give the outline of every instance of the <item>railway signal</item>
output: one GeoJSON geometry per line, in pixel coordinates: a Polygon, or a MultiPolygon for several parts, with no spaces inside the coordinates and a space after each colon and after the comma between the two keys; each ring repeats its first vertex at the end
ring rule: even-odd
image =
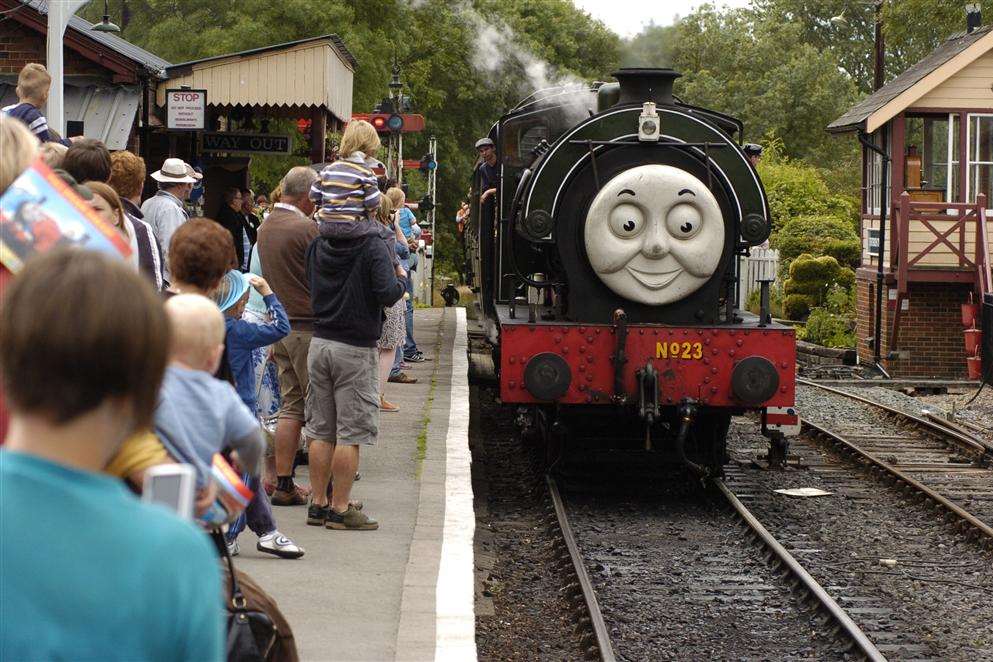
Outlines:
{"type": "Polygon", "coordinates": [[[428,174],[437,168],[437,163],[432,153],[429,153],[421,158],[418,168],[423,174],[428,174]]]}
{"type": "Polygon", "coordinates": [[[379,133],[416,133],[424,130],[425,122],[423,115],[410,113],[352,113],[352,119],[369,121],[379,133]]]}

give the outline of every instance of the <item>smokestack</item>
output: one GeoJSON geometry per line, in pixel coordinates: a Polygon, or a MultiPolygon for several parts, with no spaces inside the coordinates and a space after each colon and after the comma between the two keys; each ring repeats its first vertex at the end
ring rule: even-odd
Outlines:
{"type": "Polygon", "coordinates": [[[971,33],[982,25],[981,7],[980,3],[966,3],[967,33],[971,33]]]}
{"type": "Polygon", "coordinates": [[[676,78],[681,77],[680,73],[668,68],[623,68],[611,74],[618,80],[620,87],[620,93],[619,104],[633,103],[640,104],[651,101],[659,105],[671,105],[675,103],[672,94],[673,83],[676,78]]]}

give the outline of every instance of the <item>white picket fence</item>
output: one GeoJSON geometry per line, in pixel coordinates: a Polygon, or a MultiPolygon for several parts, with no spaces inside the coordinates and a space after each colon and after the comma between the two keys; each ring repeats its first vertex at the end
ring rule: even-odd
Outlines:
{"type": "Polygon", "coordinates": [[[773,249],[763,248],[751,248],[749,257],[740,258],[740,268],[739,295],[738,306],[740,310],[744,308],[750,294],[760,288],[759,279],[776,279],[779,267],[779,252],[773,249]]]}

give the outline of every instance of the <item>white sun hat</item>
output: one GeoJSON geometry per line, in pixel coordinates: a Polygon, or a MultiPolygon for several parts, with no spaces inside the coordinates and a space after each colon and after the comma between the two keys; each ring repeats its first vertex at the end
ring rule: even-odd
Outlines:
{"type": "Polygon", "coordinates": [[[182,159],[176,158],[167,158],[164,162],[161,169],[151,174],[151,176],[155,181],[166,183],[194,183],[197,181],[187,173],[187,165],[182,159]]]}

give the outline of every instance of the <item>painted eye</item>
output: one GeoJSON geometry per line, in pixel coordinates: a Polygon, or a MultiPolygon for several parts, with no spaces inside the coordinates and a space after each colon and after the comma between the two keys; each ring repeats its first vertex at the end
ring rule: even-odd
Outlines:
{"type": "Polygon", "coordinates": [[[667,216],[666,221],[668,231],[674,238],[682,240],[688,239],[696,235],[702,226],[703,219],[699,210],[695,205],[688,203],[680,203],[673,207],[667,216]]]}
{"type": "Polygon", "coordinates": [[[639,234],[645,226],[644,215],[641,209],[635,205],[629,204],[619,204],[611,212],[609,220],[610,227],[612,231],[617,237],[625,239],[633,237],[639,234]]]}

